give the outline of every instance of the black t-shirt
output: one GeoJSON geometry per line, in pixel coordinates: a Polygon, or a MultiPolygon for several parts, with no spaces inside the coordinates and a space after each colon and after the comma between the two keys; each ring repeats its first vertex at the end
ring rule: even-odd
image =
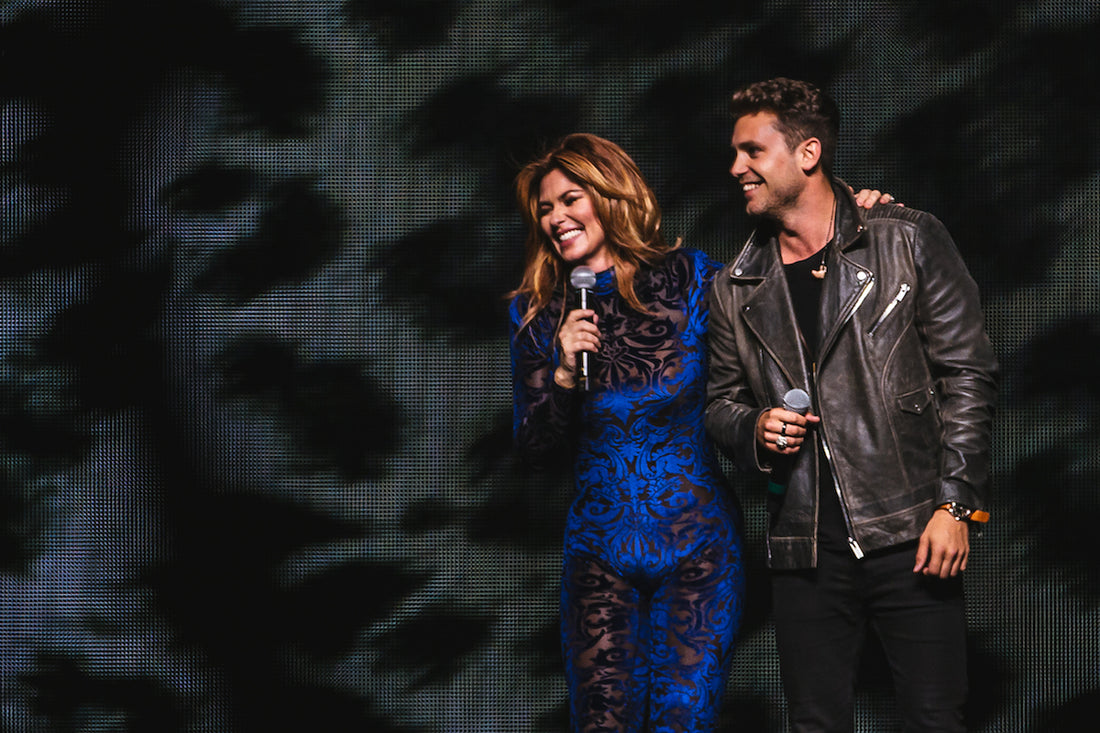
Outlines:
{"type": "MultiPolygon", "coordinates": [[[[825,249],[801,261],[783,265],[799,329],[811,359],[818,353],[820,346],[819,319],[819,304],[824,279],[816,277],[811,273],[822,264],[825,249]]],[[[824,457],[824,451],[819,451],[821,458],[819,462],[819,522],[818,541],[820,550],[846,550],[848,546],[848,533],[828,462],[824,457]]]]}

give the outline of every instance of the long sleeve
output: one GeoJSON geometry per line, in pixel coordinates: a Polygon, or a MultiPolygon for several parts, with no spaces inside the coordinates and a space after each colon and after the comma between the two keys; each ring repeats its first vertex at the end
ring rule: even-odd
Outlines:
{"type": "Polygon", "coordinates": [[[537,465],[556,458],[563,458],[569,453],[576,431],[576,423],[579,404],[576,390],[559,387],[552,377],[557,365],[557,354],[554,348],[554,325],[557,321],[557,306],[546,309],[524,328],[519,329],[526,306],[524,298],[518,297],[510,304],[510,343],[513,385],[513,437],[516,448],[525,459],[537,465]]]}
{"type": "MultiPolygon", "coordinates": [[[[705,419],[707,431],[720,449],[741,471],[768,470],[759,462],[755,438],[755,426],[762,409],[758,404],[747,381],[736,343],[737,338],[731,314],[732,306],[724,301],[728,296],[727,288],[712,287],[709,296],[709,322],[708,333],[709,355],[709,373],[705,419]]],[[[724,271],[715,277],[724,277],[724,271]]]]}
{"type": "Polygon", "coordinates": [[[940,500],[960,502],[975,508],[986,508],[991,456],[991,433],[998,378],[998,367],[992,346],[985,332],[978,287],[969,274],[949,233],[936,218],[926,214],[922,219],[921,236],[916,239],[914,255],[920,281],[917,297],[917,320],[925,343],[931,371],[935,379],[943,424],[943,456],[940,500]]]}

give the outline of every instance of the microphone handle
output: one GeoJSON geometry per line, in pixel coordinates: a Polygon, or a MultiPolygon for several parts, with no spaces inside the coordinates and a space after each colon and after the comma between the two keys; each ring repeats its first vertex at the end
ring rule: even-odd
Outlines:
{"type": "MultiPolygon", "coordinates": [[[[589,357],[591,355],[586,351],[581,351],[578,356],[579,361],[577,381],[578,387],[582,392],[588,392],[590,388],[589,357]]],[[[589,292],[587,288],[578,288],[580,309],[589,309],[588,296],[589,292]]]]}
{"type": "MultiPolygon", "coordinates": [[[[769,493],[776,496],[782,496],[786,491],[786,485],[789,478],[786,474],[791,470],[793,458],[789,456],[782,456],[776,459],[776,464],[773,468],[772,475],[768,482],[767,488],[769,493]]],[[[783,400],[783,409],[805,415],[809,408],[809,399],[805,391],[798,389],[792,389],[785,394],[783,400]],[[792,400],[796,400],[798,404],[792,404],[792,400]]]]}

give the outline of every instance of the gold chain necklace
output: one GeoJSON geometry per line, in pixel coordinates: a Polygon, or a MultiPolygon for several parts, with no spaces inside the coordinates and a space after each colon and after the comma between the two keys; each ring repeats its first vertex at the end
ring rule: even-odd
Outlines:
{"type": "Polygon", "coordinates": [[[826,276],[827,268],[825,261],[829,243],[832,241],[834,233],[833,228],[835,224],[835,219],[837,203],[834,195],[834,207],[830,215],[830,221],[827,239],[822,249],[822,257],[818,268],[811,271],[812,276],[817,279],[822,280],[826,276]]]}

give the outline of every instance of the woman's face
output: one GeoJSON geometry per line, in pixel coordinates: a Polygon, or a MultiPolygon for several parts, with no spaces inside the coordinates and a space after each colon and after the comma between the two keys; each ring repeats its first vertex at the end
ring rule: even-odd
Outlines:
{"type": "Polygon", "coordinates": [[[553,244],[563,261],[570,266],[585,265],[598,272],[608,269],[612,264],[604,231],[591,200],[586,191],[557,168],[543,177],[540,183],[538,213],[541,228],[553,244]]]}

